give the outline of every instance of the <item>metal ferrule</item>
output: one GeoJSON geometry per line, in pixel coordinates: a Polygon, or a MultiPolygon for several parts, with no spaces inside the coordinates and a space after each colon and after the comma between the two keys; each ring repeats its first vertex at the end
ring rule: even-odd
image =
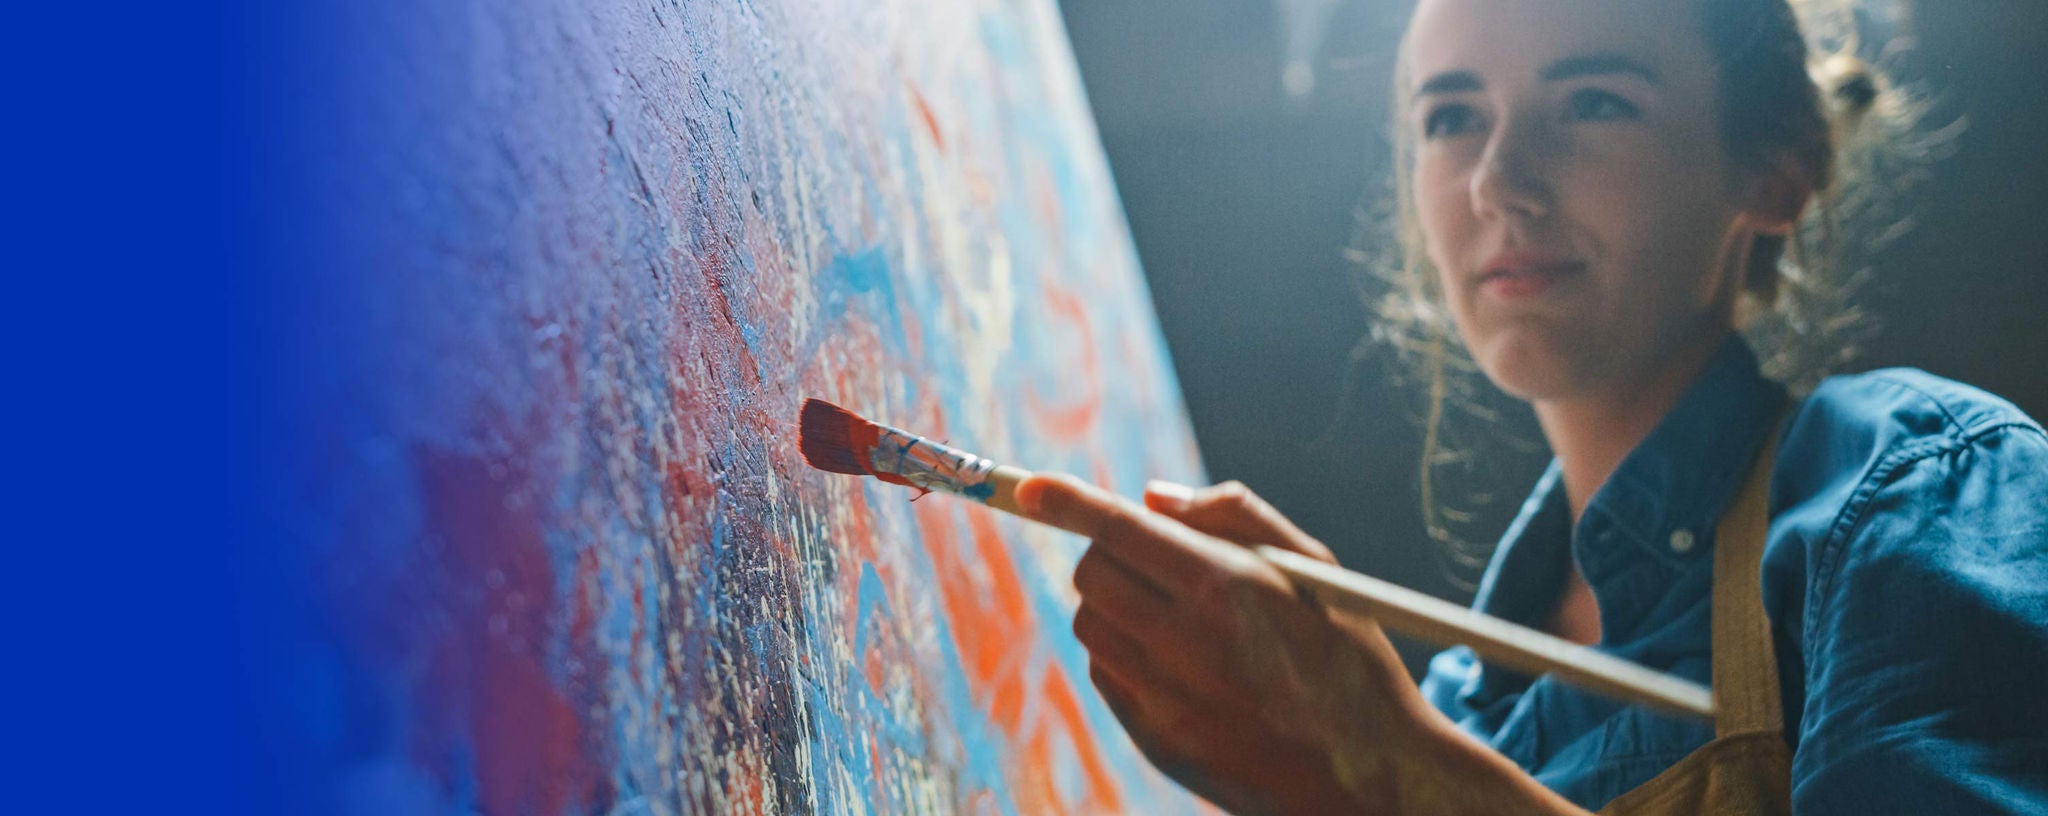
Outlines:
{"type": "Polygon", "coordinates": [[[993,491],[988,482],[997,465],[994,461],[886,426],[881,426],[881,432],[871,460],[875,470],[894,474],[925,490],[950,493],[985,501],[993,491]]]}

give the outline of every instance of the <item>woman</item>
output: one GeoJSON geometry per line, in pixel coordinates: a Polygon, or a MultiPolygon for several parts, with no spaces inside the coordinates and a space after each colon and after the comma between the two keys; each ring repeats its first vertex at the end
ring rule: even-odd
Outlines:
{"type": "Polygon", "coordinates": [[[1305,602],[1247,546],[1272,543],[1327,560],[1330,553],[1237,484],[1201,490],[1154,484],[1142,509],[1063,477],[1037,477],[1018,491],[1030,512],[1096,533],[1073,579],[1082,599],[1074,630],[1090,651],[1093,679],[1139,745],[1170,775],[1237,812],[1390,813],[1767,812],[2048,812],[2048,472],[2048,436],[2013,406],[1969,387],[1903,369],[1827,380],[1798,402],[1764,376],[1737,330],[1778,292],[1786,242],[1831,190],[1835,154],[1828,107],[1854,112],[1873,102],[1875,85],[1853,78],[1823,96],[1808,77],[1806,45],[1784,0],[1423,0],[1405,37],[1397,82],[1404,216],[1415,239],[1418,309],[1447,312],[1463,347],[1501,390],[1529,402],[1556,457],[1486,571],[1477,608],[1716,687],[1722,710],[1745,708],[1747,729],[1692,723],[1485,667],[1463,649],[1441,653],[1418,689],[1375,624],[1335,618],[1305,602]],[[1748,481],[1759,520],[1751,536],[1735,530],[1748,481]]]}

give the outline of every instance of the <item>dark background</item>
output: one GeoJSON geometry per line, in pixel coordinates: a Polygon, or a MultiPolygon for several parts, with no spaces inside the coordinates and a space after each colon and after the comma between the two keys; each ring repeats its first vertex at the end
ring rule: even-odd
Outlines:
{"type": "MultiPolygon", "coordinates": [[[[1353,241],[1356,209],[1386,185],[1385,88],[1410,3],[1332,0],[1065,0],[1063,12],[1211,478],[1242,480],[1332,547],[1347,566],[1463,602],[1478,570],[1460,566],[1423,533],[1418,494],[1419,402],[1388,377],[1400,369],[1381,348],[1356,355],[1371,326],[1345,248],[1353,241]],[[1321,35],[1295,39],[1316,80],[1310,93],[1291,97],[1282,87],[1289,25],[1321,35]]],[[[1917,45],[1896,63],[1891,78],[1933,97],[1922,131],[1961,121],[1965,127],[1898,211],[1915,226],[1872,261],[1874,278],[1859,300],[1882,327],[1849,370],[1908,364],[1984,387],[2039,417],[2048,416],[2048,237],[2048,162],[2040,149],[2048,124],[2048,74],[2036,56],[2048,48],[2048,4],[2032,0],[1941,0],[1910,20],[1917,45]]],[[[1543,450],[1495,444],[1472,448],[1489,463],[1472,477],[1441,483],[1458,505],[1478,514],[1456,530],[1484,550],[1504,526],[1549,457],[1543,450]]],[[[1541,443],[1527,410],[1511,406],[1499,424],[1511,438],[1541,443]]],[[[1430,650],[1402,643],[1411,664],[1430,650]]]]}

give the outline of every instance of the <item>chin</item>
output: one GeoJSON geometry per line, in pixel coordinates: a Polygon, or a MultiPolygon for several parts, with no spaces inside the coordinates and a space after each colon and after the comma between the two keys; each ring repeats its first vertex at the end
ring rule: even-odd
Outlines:
{"type": "Polygon", "coordinates": [[[1570,353],[1560,344],[1545,338],[1501,336],[1472,348],[1475,362],[1496,387],[1516,399],[1531,403],[1562,398],[1583,390],[1587,379],[1587,361],[1584,355],[1570,353]]]}

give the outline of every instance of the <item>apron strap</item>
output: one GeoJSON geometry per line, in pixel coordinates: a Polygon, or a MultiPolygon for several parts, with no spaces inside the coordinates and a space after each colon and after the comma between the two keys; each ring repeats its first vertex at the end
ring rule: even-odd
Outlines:
{"type": "Polygon", "coordinates": [[[1782,734],[1783,720],[1777,665],[1770,624],[1762,602],[1760,572],[1768,522],[1768,491],[1781,424],[1764,441],[1743,487],[1720,521],[1716,534],[1711,607],[1712,684],[1718,737],[1760,731],[1782,734]]]}

